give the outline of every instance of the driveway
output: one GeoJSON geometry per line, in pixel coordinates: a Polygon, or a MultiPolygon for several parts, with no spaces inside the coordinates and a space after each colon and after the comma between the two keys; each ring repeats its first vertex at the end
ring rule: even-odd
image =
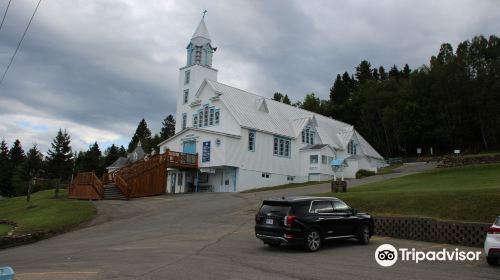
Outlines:
{"type": "MultiPolygon", "coordinates": [[[[397,247],[417,248],[426,251],[446,247],[454,251],[455,246],[380,237],[374,237],[370,245],[363,246],[350,241],[332,242],[317,253],[307,253],[298,247],[269,248],[256,239],[253,232],[254,215],[261,202],[261,197],[267,194],[204,193],[169,196],[168,195],[125,201],[104,201],[96,202],[99,212],[98,218],[88,227],[28,245],[0,251],[0,266],[11,265],[17,272],[17,279],[420,279],[498,279],[500,269],[487,266],[484,260],[477,262],[425,262],[421,263],[399,262],[389,268],[380,267],[374,260],[374,252],[380,244],[389,243],[397,247]]],[[[290,190],[282,190],[281,195],[287,195],[290,190]]],[[[480,249],[459,247],[463,249],[476,251],[480,249]]]]}
{"type": "MultiPolygon", "coordinates": [[[[408,175],[414,174],[431,170],[437,168],[437,163],[433,162],[428,163],[424,162],[417,162],[413,163],[406,163],[402,166],[395,169],[393,173],[378,175],[367,177],[360,179],[347,179],[348,188],[352,188],[361,185],[369,183],[383,181],[408,175]]],[[[301,187],[286,189],[286,191],[280,190],[253,193],[257,197],[263,197],[287,195],[306,195],[314,193],[323,193],[331,191],[331,187],[330,183],[321,183],[323,184],[312,185],[301,187]]]]}

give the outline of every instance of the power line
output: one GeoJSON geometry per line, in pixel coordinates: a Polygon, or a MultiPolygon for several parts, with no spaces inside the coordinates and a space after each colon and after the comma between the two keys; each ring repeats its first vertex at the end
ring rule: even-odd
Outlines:
{"type": "Polygon", "coordinates": [[[8,11],[11,1],[12,0],[9,0],[1,22],[0,25],[0,31],[3,25],[8,11]]]}
{"type": "Polygon", "coordinates": [[[1,80],[0,81],[0,85],[1,85],[15,57],[19,49],[21,44],[23,41],[28,30],[35,15],[42,0],[39,0],[35,9],[32,15],[24,32],[18,44],[12,57],[11,58],[9,63],[5,71],[2,76],[1,80]]]}

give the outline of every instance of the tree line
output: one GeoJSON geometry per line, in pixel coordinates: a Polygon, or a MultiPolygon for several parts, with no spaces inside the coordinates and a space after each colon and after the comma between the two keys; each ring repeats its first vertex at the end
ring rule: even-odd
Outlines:
{"type": "MultiPolygon", "coordinates": [[[[346,73],[337,75],[330,90],[329,99],[323,100],[313,93],[307,94],[302,101],[292,103],[292,105],[352,124],[384,157],[401,156],[415,156],[417,148],[421,148],[424,154],[445,154],[459,148],[462,152],[475,152],[500,149],[500,39],[493,35],[488,38],[478,36],[460,43],[454,52],[452,45],[448,43],[442,44],[438,53],[430,58],[430,63],[412,71],[407,63],[401,70],[394,64],[388,71],[382,66],[373,68],[370,62],[363,60],[355,69],[354,74],[346,73]]],[[[283,94],[277,93],[274,99],[283,102],[284,98],[283,94]]]]}
{"type": "Polygon", "coordinates": [[[16,139],[10,148],[4,139],[0,143],[0,195],[10,197],[15,196],[28,195],[32,192],[44,189],[55,188],[55,193],[57,197],[60,185],[67,185],[71,179],[79,171],[94,171],[99,177],[105,172],[105,168],[113,163],[120,157],[127,157],[128,153],[133,151],[140,141],[145,152],[150,153],[154,150],[159,153],[157,145],[171,136],[175,133],[175,118],[170,114],[163,120],[161,131],[153,136],[144,119],[141,120],[127,148],[113,144],[102,151],[96,141],[85,151],[73,152],[71,145],[71,137],[67,131],[60,129],[53,139],[45,157],[34,143],[29,150],[25,152],[20,141],[16,139]]]}

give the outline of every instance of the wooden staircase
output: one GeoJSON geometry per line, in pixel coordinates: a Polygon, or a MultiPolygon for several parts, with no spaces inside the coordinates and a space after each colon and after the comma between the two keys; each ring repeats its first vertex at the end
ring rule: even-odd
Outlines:
{"type": "Polygon", "coordinates": [[[112,200],[128,200],[128,199],[115,184],[111,183],[109,184],[104,186],[103,199],[112,200]]]}
{"type": "Polygon", "coordinates": [[[136,197],[140,197],[163,194],[166,188],[167,168],[173,168],[181,170],[198,168],[198,154],[188,154],[167,150],[165,153],[148,157],[145,158],[123,167],[110,174],[104,174],[100,180],[93,172],[82,172],[78,173],[69,189],[69,198],[84,199],[128,199],[136,197]]]}

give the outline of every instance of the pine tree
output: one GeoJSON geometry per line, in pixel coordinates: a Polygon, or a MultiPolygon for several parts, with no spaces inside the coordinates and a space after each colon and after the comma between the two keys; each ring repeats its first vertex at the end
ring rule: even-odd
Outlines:
{"type": "Polygon", "coordinates": [[[62,131],[60,128],[58,132],[51,145],[51,149],[48,150],[47,164],[47,168],[51,177],[59,180],[56,187],[55,197],[58,197],[58,194],[61,181],[69,179],[72,172],[73,166],[73,156],[72,149],[70,145],[71,140],[69,135],[66,130],[62,131]]]}
{"type": "Polygon", "coordinates": [[[356,78],[360,84],[362,84],[367,81],[373,79],[372,68],[371,70],[371,65],[368,61],[364,60],[356,67],[356,75],[355,73],[356,78]]]}
{"type": "Polygon", "coordinates": [[[36,177],[38,177],[42,170],[43,164],[43,155],[38,149],[35,143],[28,151],[25,159],[22,164],[17,167],[13,180],[16,192],[18,196],[27,194],[27,201],[30,202],[30,197],[32,190],[32,180],[36,177]]]}
{"type": "Polygon", "coordinates": [[[162,127],[160,133],[160,137],[161,141],[159,142],[166,140],[175,134],[175,126],[176,122],[173,116],[173,115],[170,114],[164,119],[162,123],[162,127]]]}
{"type": "Polygon", "coordinates": [[[383,81],[387,80],[388,77],[384,67],[382,66],[380,66],[378,71],[379,75],[379,78],[382,82],[383,81]]]}
{"type": "Polygon", "coordinates": [[[151,136],[152,134],[146,123],[145,119],[143,118],[138,125],[138,126],[128,146],[128,152],[132,152],[137,146],[138,142],[141,141],[142,146],[145,152],[149,153],[151,149],[150,144],[151,140],[151,136]]]}
{"type": "Polygon", "coordinates": [[[25,158],[25,153],[19,140],[17,138],[13,144],[13,145],[9,151],[9,157],[12,164],[12,168],[17,168],[17,166],[21,164],[25,158]]]}
{"type": "Polygon", "coordinates": [[[409,79],[411,72],[411,70],[408,64],[405,64],[405,65],[401,73],[401,77],[404,79],[409,79]]]}
{"type": "Polygon", "coordinates": [[[104,167],[110,166],[112,164],[120,157],[120,151],[118,147],[114,144],[113,144],[105,150],[104,155],[104,167]]]}
{"type": "Polygon", "coordinates": [[[12,196],[14,192],[11,184],[12,172],[11,164],[9,156],[9,150],[6,142],[3,139],[0,144],[0,195],[5,196],[12,196]]]}
{"type": "Polygon", "coordinates": [[[285,97],[284,95],[282,102],[285,104],[291,105],[289,104],[291,104],[291,100],[289,98],[287,94],[285,94],[285,97]]]}
{"type": "Polygon", "coordinates": [[[393,68],[392,66],[389,72],[389,77],[390,79],[394,79],[398,80],[400,76],[400,72],[395,64],[394,66],[393,64],[393,68]]]}
{"type": "Polygon", "coordinates": [[[284,97],[283,94],[279,92],[275,92],[273,95],[273,98],[272,99],[279,102],[283,102],[282,101],[284,97]]]}

